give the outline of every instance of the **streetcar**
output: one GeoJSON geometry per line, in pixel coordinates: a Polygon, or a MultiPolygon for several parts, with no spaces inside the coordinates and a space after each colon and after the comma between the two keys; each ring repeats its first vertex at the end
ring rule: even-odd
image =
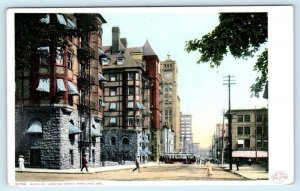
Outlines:
{"type": "Polygon", "coordinates": [[[196,157],[194,153],[164,153],[166,154],[161,154],[160,157],[159,161],[168,164],[179,163],[188,164],[192,164],[196,162],[196,157]]]}

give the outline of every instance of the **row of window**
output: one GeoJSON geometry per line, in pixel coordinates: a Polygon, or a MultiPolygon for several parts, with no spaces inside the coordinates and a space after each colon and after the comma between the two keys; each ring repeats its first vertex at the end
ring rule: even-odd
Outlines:
{"type": "MultiPolygon", "coordinates": [[[[237,147],[240,148],[250,148],[250,139],[244,139],[240,140],[237,140],[237,147]]],[[[256,141],[256,145],[258,148],[267,147],[268,143],[268,141],[267,140],[263,140],[259,139],[257,140],[256,141]]]]}
{"type": "MultiPolygon", "coordinates": [[[[139,73],[131,72],[127,74],[127,80],[131,81],[134,80],[140,80],[140,75],[139,73]]],[[[114,82],[122,79],[119,79],[118,80],[118,75],[119,77],[120,78],[120,76],[117,74],[109,74],[109,80],[110,82],[114,82]]]]}
{"type": "MultiPolygon", "coordinates": [[[[248,126],[244,126],[246,127],[237,127],[237,134],[240,135],[250,135],[251,131],[251,128],[248,126]]],[[[268,131],[267,127],[257,126],[256,129],[256,134],[260,135],[261,134],[265,134],[269,133],[266,131],[268,131]]]]}
{"type": "MultiPolygon", "coordinates": [[[[237,115],[237,122],[241,122],[239,123],[246,122],[250,122],[251,120],[250,115],[237,115]]],[[[266,115],[264,116],[260,114],[259,114],[255,116],[256,118],[256,122],[261,122],[266,121],[267,116],[266,115]]]]}
{"type": "MultiPolygon", "coordinates": [[[[137,95],[141,95],[141,89],[138,87],[134,88],[134,86],[129,86],[127,90],[128,95],[135,95],[133,94],[137,95]]],[[[116,87],[110,87],[109,90],[109,95],[112,96],[116,96],[120,95],[120,93],[119,95],[117,90],[119,89],[116,87]]]]}
{"type": "MultiPolygon", "coordinates": [[[[117,102],[110,102],[109,105],[109,110],[112,111],[117,110],[117,102]]],[[[137,109],[145,109],[144,105],[139,102],[136,102],[136,106],[135,108],[137,109]]],[[[134,104],[134,102],[132,101],[128,101],[127,108],[132,109],[134,108],[134,104]]]]}
{"type": "MultiPolygon", "coordinates": [[[[128,126],[132,126],[137,125],[135,126],[140,126],[141,121],[139,117],[134,118],[133,116],[128,116],[126,120],[127,120],[127,124],[128,126]]],[[[115,126],[117,123],[117,117],[110,117],[109,120],[109,125],[111,126],[115,126]]]]}

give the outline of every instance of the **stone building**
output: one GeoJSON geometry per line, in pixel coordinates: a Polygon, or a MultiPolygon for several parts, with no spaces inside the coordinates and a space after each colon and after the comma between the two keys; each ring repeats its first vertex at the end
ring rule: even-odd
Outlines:
{"type": "MultiPolygon", "coordinates": [[[[162,77],[161,84],[161,95],[160,93],[161,107],[162,131],[168,131],[162,129],[169,129],[173,132],[174,136],[174,149],[175,153],[180,151],[180,99],[177,93],[177,76],[178,72],[177,65],[175,61],[170,59],[170,54],[167,55],[167,60],[160,62],[160,72],[162,77]]],[[[162,145],[169,144],[165,142],[168,140],[161,140],[162,145]]]]}
{"type": "Polygon", "coordinates": [[[112,27],[112,45],[103,47],[105,52],[109,58],[103,58],[102,60],[104,76],[107,80],[104,87],[104,99],[106,106],[104,116],[104,123],[103,136],[101,139],[102,147],[102,151],[101,155],[104,161],[113,161],[117,162],[126,161],[133,161],[136,156],[140,156],[141,161],[147,162],[153,151],[148,150],[150,140],[151,142],[150,125],[150,106],[149,79],[146,70],[146,64],[143,58],[143,48],[141,47],[127,48],[127,39],[123,38],[120,38],[120,31],[119,27],[112,27]]]}
{"type": "MultiPolygon", "coordinates": [[[[18,155],[25,155],[25,167],[31,167],[61,169],[80,168],[82,155],[86,154],[88,158],[91,167],[95,167],[100,166],[100,129],[102,125],[103,109],[102,96],[102,66],[98,59],[105,56],[101,50],[102,44],[102,24],[106,22],[100,14],[42,14],[39,17],[32,14],[20,14],[18,19],[23,19],[27,17],[39,18],[31,22],[37,22],[38,26],[42,26],[39,35],[33,37],[38,41],[37,46],[29,40],[33,38],[28,38],[28,43],[34,46],[32,50],[31,57],[32,63],[26,68],[16,68],[15,123],[15,146],[16,166],[18,155]]],[[[17,43],[16,50],[21,47],[17,43]]],[[[31,34],[24,34],[30,37],[31,34]]],[[[15,55],[16,59],[20,55],[15,55]]]]}
{"type": "Polygon", "coordinates": [[[255,160],[267,160],[268,156],[268,109],[264,108],[259,109],[242,109],[230,110],[233,115],[232,126],[232,158],[241,158],[247,160],[250,158],[254,161],[255,160]]]}

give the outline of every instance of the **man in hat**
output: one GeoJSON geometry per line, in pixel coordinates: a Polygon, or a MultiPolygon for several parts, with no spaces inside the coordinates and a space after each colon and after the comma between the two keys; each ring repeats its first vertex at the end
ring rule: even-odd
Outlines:
{"type": "Polygon", "coordinates": [[[140,169],[139,164],[140,166],[139,156],[137,156],[135,160],[136,169],[135,167],[133,170],[133,172],[138,169],[138,170],[140,174],[140,169]]]}

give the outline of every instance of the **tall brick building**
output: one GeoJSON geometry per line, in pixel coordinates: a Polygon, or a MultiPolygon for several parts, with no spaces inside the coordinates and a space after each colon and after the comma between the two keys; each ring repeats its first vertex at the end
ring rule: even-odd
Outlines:
{"type": "Polygon", "coordinates": [[[119,27],[112,27],[112,46],[105,46],[104,49],[109,58],[103,58],[102,61],[104,73],[104,77],[108,80],[104,87],[104,100],[107,107],[105,108],[103,136],[101,139],[102,153],[101,155],[104,160],[119,162],[124,161],[133,161],[137,155],[139,156],[142,162],[147,162],[153,151],[149,149],[149,144],[152,139],[150,131],[150,100],[149,79],[146,70],[146,64],[143,58],[143,47],[135,47],[131,48],[127,47],[127,39],[123,38],[120,38],[120,31],[119,27]]]}
{"type": "MultiPolygon", "coordinates": [[[[15,151],[16,161],[19,154],[25,155],[25,167],[31,167],[61,169],[78,168],[82,165],[80,162],[83,155],[86,154],[92,167],[100,166],[100,130],[102,126],[103,109],[102,74],[102,66],[99,58],[106,57],[101,50],[102,46],[102,24],[106,22],[100,14],[43,14],[39,19],[33,21],[44,26],[39,34],[35,37],[40,42],[32,49],[31,64],[28,68],[16,68],[16,76],[15,135],[16,139],[15,144],[16,148],[15,151]]],[[[27,14],[19,14],[18,20],[33,15],[27,14]]],[[[28,37],[27,43],[33,44],[28,37]]],[[[21,47],[17,43],[16,50],[21,47]]],[[[20,55],[15,54],[16,58],[20,55]]]]}

